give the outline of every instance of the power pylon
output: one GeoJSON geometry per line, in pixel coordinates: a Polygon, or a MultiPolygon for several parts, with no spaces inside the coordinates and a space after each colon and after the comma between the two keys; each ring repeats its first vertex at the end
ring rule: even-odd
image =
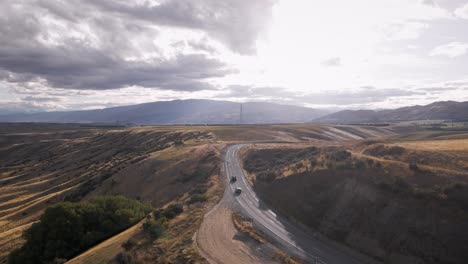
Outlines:
{"type": "Polygon", "coordinates": [[[241,102],[240,107],[239,120],[239,124],[243,124],[243,105],[241,102]]]}

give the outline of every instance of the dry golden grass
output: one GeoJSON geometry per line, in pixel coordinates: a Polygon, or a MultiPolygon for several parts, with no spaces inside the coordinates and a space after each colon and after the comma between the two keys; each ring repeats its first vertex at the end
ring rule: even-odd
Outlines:
{"type": "Polygon", "coordinates": [[[466,212],[466,188],[468,181],[468,139],[464,134],[424,133],[420,135],[414,134],[409,137],[376,140],[318,147],[318,151],[300,155],[300,149],[277,147],[261,147],[257,150],[252,149],[243,154],[244,166],[256,180],[254,184],[255,190],[263,197],[264,201],[280,212],[306,224],[335,240],[347,244],[380,260],[387,260],[391,254],[400,254],[411,259],[420,258],[422,264],[433,258],[445,262],[457,259],[452,263],[464,263],[466,259],[466,220],[468,216],[466,212]],[[388,241],[385,235],[390,233],[402,241],[414,241],[405,245],[404,249],[385,246],[388,241]],[[340,159],[336,152],[345,150],[352,154],[340,159]],[[448,232],[461,235],[448,237],[448,232]],[[425,250],[429,243],[431,251],[425,250]]]}
{"type": "Polygon", "coordinates": [[[138,246],[125,253],[129,254],[136,263],[207,263],[199,253],[194,243],[193,238],[196,232],[199,228],[207,211],[217,204],[221,198],[223,193],[223,186],[218,174],[213,174],[208,180],[208,188],[205,194],[210,198],[206,202],[191,204],[186,204],[191,195],[185,195],[176,201],[180,203],[185,203],[184,212],[169,222],[169,226],[164,235],[156,241],[152,241],[145,233],[134,234],[133,239],[138,242],[138,246]]]}
{"type": "MultiPolygon", "coordinates": [[[[32,125],[32,129],[24,125],[18,128],[18,134],[10,128],[0,127],[0,241],[3,250],[0,254],[0,262],[5,261],[8,253],[22,243],[20,230],[38,219],[45,207],[64,200],[80,200],[94,190],[105,188],[104,183],[108,178],[110,185],[114,184],[110,178],[129,167],[136,168],[148,159],[157,160],[149,174],[154,174],[154,168],[163,168],[161,162],[174,168],[166,171],[167,181],[156,184],[141,182],[141,186],[151,185],[156,187],[150,191],[160,197],[167,196],[169,200],[188,190],[183,187],[179,193],[177,189],[170,189],[171,195],[159,192],[167,185],[174,186],[172,183],[181,171],[176,170],[174,159],[187,160],[196,164],[188,167],[193,170],[204,156],[202,151],[196,151],[192,154],[183,141],[192,141],[191,147],[196,149],[197,145],[206,144],[211,137],[209,133],[191,130],[178,131],[171,128],[157,129],[153,128],[137,129],[89,129],[62,126],[56,127],[46,125],[45,132],[41,126],[32,125]],[[1,131],[9,131],[2,135],[1,131]]],[[[136,188],[126,192],[127,196],[136,198],[143,189],[136,188]]],[[[148,192],[146,202],[157,197],[148,192]]],[[[149,171],[142,171],[146,175],[136,175],[145,178],[149,171]]],[[[152,204],[162,204],[168,201],[158,201],[152,204]]],[[[135,172],[122,177],[135,176],[135,172]]],[[[156,183],[158,175],[154,175],[156,183]]]]}
{"type": "Polygon", "coordinates": [[[263,142],[267,141],[272,142],[299,142],[321,140],[326,140],[330,141],[337,140],[353,140],[372,137],[392,136],[398,133],[391,127],[377,127],[337,126],[332,126],[309,124],[286,124],[284,125],[250,125],[232,126],[228,125],[224,126],[164,126],[144,127],[130,128],[135,131],[146,131],[150,129],[155,129],[163,131],[169,131],[172,129],[183,131],[188,131],[192,130],[210,132],[215,136],[217,141],[240,142],[263,142]]]}
{"type": "Polygon", "coordinates": [[[119,252],[123,251],[122,244],[124,243],[134,235],[141,230],[142,226],[143,220],[137,224],[118,234],[100,243],[94,247],[90,249],[76,257],[66,262],[68,264],[92,264],[109,263],[119,252]]]}
{"type": "Polygon", "coordinates": [[[247,235],[254,240],[259,243],[265,243],[265,241],[262,237],[253,227],[252,222],[248,221],[246,221],[242,215],[238,213],[232,213],[232,220],[234,225],[238,231],[247,235]]]}
{"type": "Polygon", "coordinates": [[[454,140],[427,140],[407,142],[395,143],[393,144],[408,148],[425,150],[438,151],[468,151],[468,139],[458,139],[454,140]]]}
{"type": "Polygon", "coordinates": [[[277,251],[275,254],[275,258],[281,262],[281,263],[286,264],[297,264],[301,263],[291,257],[285,253],[281,251],[277,251]]]}

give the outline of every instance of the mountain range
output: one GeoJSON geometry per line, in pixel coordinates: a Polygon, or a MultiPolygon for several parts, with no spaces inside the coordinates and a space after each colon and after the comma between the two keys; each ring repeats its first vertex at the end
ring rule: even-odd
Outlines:
{"type": "Polygon", "coordinates": [[[227,101],[204,100],[198,99],[163,101],[93,110],[54,112],[24,113],[6,113],[0,114],[0,122],[37,122],[60,123],[95,123],[149,125],[192,124],[264,124],[289,123],[353,124],[374,123],[383,123],[420,120],[451,120],[468,121],[468,102],[443,101],[421,106],[421,105],[412,106],[389,110],[345,110],[331,113],[331,111],[314,109],[305,107],[258,102],[239,103],[227,101]]]}
{"type": "Polygon", "coordinates": [[[468,120],[468,102],[440,101],[425,105],[420,105],[404,107],[390,110],[345,110],[333,113],[313,120],[314,123],[339,124],[353,124],[394,122],[423,120],[443,120],[466,121],[468,120]]]}
{"type": "Polygon", "coordinates": [[[302,107],[259,102],[240,103],[225,101],[205,100],[191,99],[188,100],[160,101],[135,105],[114,107],[104,109],[60,112],[21,113],[0,115],[0,122],[39,122],[62,123],[113,123],[143,125],[195,124],[240,124],[238,123],[249,124],[290,123],[304,123],[329,113],[329,111],[320,110],[302,107]],[[242,104],[242,122],[240,113],[241,109],[242,104]]]}

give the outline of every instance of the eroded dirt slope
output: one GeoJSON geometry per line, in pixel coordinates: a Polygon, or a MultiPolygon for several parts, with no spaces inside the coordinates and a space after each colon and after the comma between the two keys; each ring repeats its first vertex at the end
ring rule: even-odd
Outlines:
{"type": "Polygon", "coordinates": [[[331,146],[295,148],[271,148],[256,150],[252,149],[245,156],[244,168],[250,173],[254,188],[261,198],[282,212],[337,241],[342,242],[376,258],[391,263],[464,263],[468,257],[468,195],[468,173],[464,164],[468,156],[467,139],[457,138],[457,149],[449,146],[455,142],[449,140],[419,143],[415,141],[410,142],[394,139],[387,141],[372,141],[343,146],[331,146]],[[452,161],[446,163],[437,161],[437,156],[452,161]]]}

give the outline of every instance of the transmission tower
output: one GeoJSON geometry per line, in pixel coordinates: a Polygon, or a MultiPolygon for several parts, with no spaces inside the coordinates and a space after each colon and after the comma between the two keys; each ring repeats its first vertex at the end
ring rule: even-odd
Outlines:
{"type": "Polygon", "coordinates": [[[239,120],[239,124],[242,124],[243,122],[243,105],[241,102],[240,107],[239,120]]]}

